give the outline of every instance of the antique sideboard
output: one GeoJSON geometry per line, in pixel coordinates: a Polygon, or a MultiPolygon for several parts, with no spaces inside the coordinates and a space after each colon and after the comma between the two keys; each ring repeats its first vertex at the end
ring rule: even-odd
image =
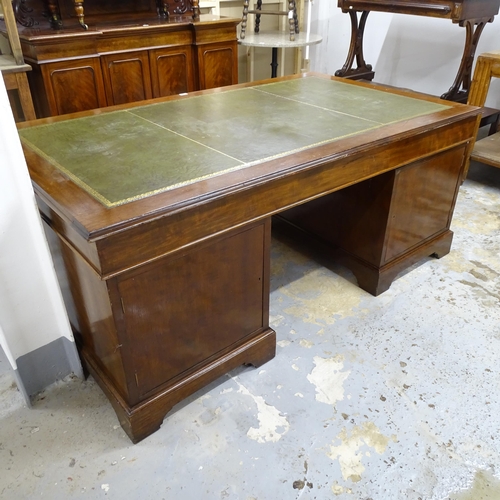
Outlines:
{"type": "Polygon", "coordinates": [[[215,16],[207,14],[200,15],[197,1],[176,0],[170,4],[164,3],[158,6],[155,0],[126,0],[122,2],[90,0],[85,1],[85,18],[72,0],[51,0],[45,4],[39,0],[16,1],[15,9],[20,39],[25,61],[32,66],[29,81],[37,117],[48,117],[187,92],[237,84],[238,72],[236,27],[240,19],[215,16]]]}

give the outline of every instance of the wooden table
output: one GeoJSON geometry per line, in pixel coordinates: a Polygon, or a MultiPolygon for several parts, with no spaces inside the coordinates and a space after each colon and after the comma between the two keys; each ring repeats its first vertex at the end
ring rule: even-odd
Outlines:
{"type": "MultiPolygon", "coordinates": [[[[441,98],[466,103],[470,87],[474,57],[482,32],[486,24],[493,21],[499,10],[500,0],[428,0],[424,2],[416,0],[338,0],[338,5],[344,13],[348,13],[351,20],[351,40],[347,58],[343,67],[337,71],[334,75],[348,78],[372,80],[374,76],[371,65],[365,62],[363,52],[363,43],[364,31],[368,15],[372,11],[443,18],[448,19],[462,27],[466,27],[466,36],[462,58],[454,82],[448,91],[442,94],[441,98]],[[354,61],[357,66],[353,68],[354,61]]],[[[438,47],[442,40],[436,40],[436,46],[438,47]]]]}
{"type": "Polygon", "coordinates": [[[257,33],[251,32],[247,33],[244,39],[239,38],[238,42],[240,45],[249,47],[268,48],[272,48],[271,71],[271,78],[277,77],[278,59],[278,48],[284,49],[291,48],[300,48],[320,43],[323,39],[320,35],[301,32],[295,35],[293,42],[288,33],[281,31],[275,31],[273,32],[261,32],[257,33]]]}
{"type": "Polygon", "coordinates": [[[178,402],[240,364],[260,365],[275,356],[275,333],[269,326],[270,252],[271,216],[281,214],[282,219],[340,252],[356,274],[360,285],[376,295],[388,287],[398,273],[429,254],[446,255],[453,236],[449,228],[462,175],[477,129],[479,109],[380,86],[319,75],[299,75],[151,101],[150,105],[131,105],[20,124],[20,132],[42,219],[52,230],[64,260],[64,269],[59,269],[68,309],[84,364],[108,396],[125,431],[135,443],[159,428],[167,412],[178,402]],[[259,109],[268,109],[265,120],[259,109]]]}

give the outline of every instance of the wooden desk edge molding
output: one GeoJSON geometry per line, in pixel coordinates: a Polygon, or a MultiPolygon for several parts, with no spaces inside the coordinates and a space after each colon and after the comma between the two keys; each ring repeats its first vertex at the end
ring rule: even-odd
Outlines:
{"type": "Polygon", "coordinates": [[[135,443],[157,430],[173,405],[241,364],[261,365],[275,356],[276,337],[269,325],[271,217],[279,215],[281,223],[305,236],[307,242],[320,241],[332,259],[339,255],[357,276],[360,286],[375,295],[384,292],[400,272],[429,254],[442,256],[449,252],[452,239],[450,227],[455,201],[478,126],[480,109],[375,84],[313,74],[304,74],[211,90],[18,124],[41,216],[46,224],[57,263],[67,308],[84,364],[111,401],[123,428],[135,443]],[[268,106],[282,127],[261,120],[258,105],[268,106]],[[179,165],[188,146],[192,153],[185,169],[172,168],[179,165]],[[242,149],[238,140],[246,133],[248,147],[242,149]]]}

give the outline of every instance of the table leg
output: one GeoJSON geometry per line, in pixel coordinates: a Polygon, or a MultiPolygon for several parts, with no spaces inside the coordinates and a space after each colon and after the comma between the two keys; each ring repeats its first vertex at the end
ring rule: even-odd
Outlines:
{"type": "Polygon", "coordinates": [[[289,0],[289,12],[288,16],[289,24],[290,37],[290,41],[294,41],[295,39],[295,33],[298,33],[298,17],[297,19],[295,0],[289,0]]]}
{"type": "Polygon", "coordinates": [[[273,47],[272,50],[272,58],[271,67],[272,69],[271,74],[271,78],[276,78],[277,76],[277,67],[278,69],[277,55],[278,49],[275,47],[273,47]]]}
{"type": "MultiPolygon", "coordinates": [[[[255,33],[259,33],[260,29],[261,14],[257,13],[255,17],[255,22],[254,31],[255,33]]],[[[256,9],[257,11],[261,11],[262,9],[262,0],[258,0],[257,2],[256,9]]]]}
{"type": "MultiPolygon", "coordinates": [[[[461,61],[454,83],[446,93],[442,94],[441,98],[457,102],[467,103],[471,83],[472,69],[475,54],[478,43],[486,22],[475,23],[472,21],[465,21],[460,23],[460,26],[465,26],[466,30],[466,38],[463,55],[461,61]]],[[[492,21],[491,18],[487,23],[492,21]]]]}
{"type": "MultiPolygon", "coordinates": [[[[441,95],[442,99],[466,103],[467,101],[471,82],[472,70],[476,48],[483,30],[487,22],[492,22],[493,19],[479,21],[471,20],[465,20],[460,22],[460,26],[466,27],[466,40],[462,59],[454,82],[451,88],[445,93],[441,95]]],[[[351,40],[347,58],[342,68],[335,72],[335,76],[353,79],[362,79],[372,81],[374,77],[374,72],[371,65],[365,63],[363,52],[363,43],[364,31],[368,15],[370,11],[362,11],[358,22],[358,11],[352,10],[348,11],[351,21],[351,40]],[[353,67],[356,60],[356,67],[353,67]]]]}
{"type": "Polygon", "coordinates": [[[247,24],[248,12],[249,4],[249,0],[244,0],[243,11],[241,24],[240,31],[240,39],[244,39],[245,37],[245,33],[247,24]]]}
{"type": "Polygon", "coordinates": [[[358,11],[350,10],[348,11],[351,21],[351,40],[347,58],[346,61],[341,69],[335,72],[335,76],[356,79],[373,80],[374,76],[374,71],[372,71],[372,66],[365,63],[363,52],[363,39],[365,26],[369,11],[362,11],[359,22],[357,17],[358,11]],[[353,69],[352,67],[355,59],[356,61],[357,67],[353,69]]]}
{"type": "Polygon", "coordinates": [[[34,108],[31,94],[26,74],[25,72],[20,72],[15,74],[16,79],[17,83],[17,88],[19,95],[20,102],[24,116],[24,120],[32,120],[36,119],[36,116],[34,108]]]}

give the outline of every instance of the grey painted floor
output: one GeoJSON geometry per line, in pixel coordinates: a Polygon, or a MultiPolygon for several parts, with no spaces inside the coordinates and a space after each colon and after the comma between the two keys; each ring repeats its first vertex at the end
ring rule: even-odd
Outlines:
{"type": "Polygon", "coordinates": [[[462,187],[452,227],[455,237],[451,253],[440,260],[429,258],[399,277],[387,292],[375,298],[358,288],[352,275],[343,268],[314,259],[282,239],[273,238],[271,316],[278,338],[277,357],[259,369],[241,367],[177,406],[157,433],[133,446],[120,427],[110,404],[92,380],[69,379],[55,384],[39,396],[31,410],[25,407],[8,370],[0,374],[0,497],[7,499],[43,498],[58,499],[80,498],[289,500],[294,499],[383,500],[500,499],[500,170],[474,164],[468,179],[462,187]]]}

